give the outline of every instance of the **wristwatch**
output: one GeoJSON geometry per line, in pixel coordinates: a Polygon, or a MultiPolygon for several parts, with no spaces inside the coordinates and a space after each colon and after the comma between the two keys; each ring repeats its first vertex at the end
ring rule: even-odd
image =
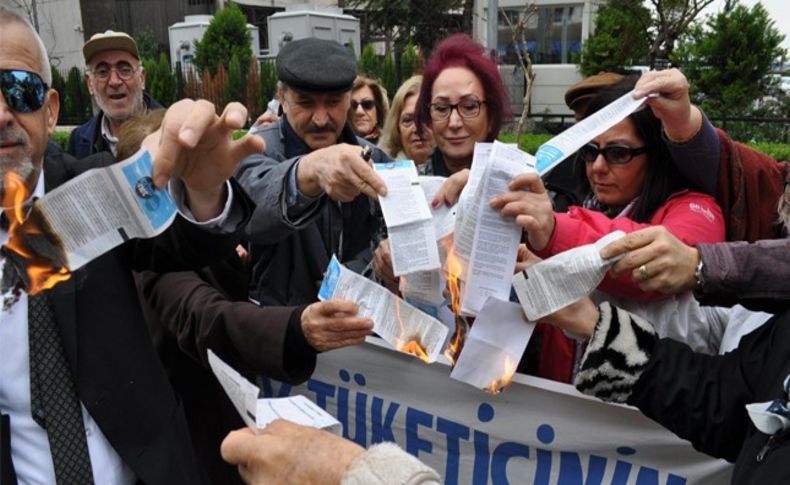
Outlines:
{"type": "Polygon", "coordinates": [[[704,264],[701,256],[694,274],[695,282],[694,293],[702,293],[705,285],[705,281],[703,272],[704,264]]]}

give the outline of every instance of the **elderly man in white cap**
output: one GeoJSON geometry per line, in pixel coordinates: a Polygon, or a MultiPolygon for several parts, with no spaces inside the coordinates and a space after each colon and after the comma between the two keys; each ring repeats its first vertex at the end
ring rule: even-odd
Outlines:
{"type": "Polygon", "coordinates": [[[98,152],[105,151],[116,153],[117,135],[120,126],[133,115],[149,110],[163,107],[145,93],[145,72],[141,64],[138,48],[133,38],[126,33],[109,31],[93,35],[83,47],[83,53],[88,68],[85,74],[86,83],[95,103],[99,109],[98,113],[87,122],[74,130],[70,135],[68,152],[79,159],[98,152]]]}

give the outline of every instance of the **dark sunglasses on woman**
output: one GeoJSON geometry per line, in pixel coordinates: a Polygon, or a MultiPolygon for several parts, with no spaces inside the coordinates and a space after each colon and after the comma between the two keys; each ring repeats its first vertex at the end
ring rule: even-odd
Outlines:
{"type": "Polygon", "coordinates": [[[579,148],[579,156],[587,163],[592,163],[598,158],[599,154],[603,154],[604,158],[609,164],[616,165],[621,165],[629,163],[634,157],[648,151],[648,147],[646,146],[635,148],[626,145],[618,144],[612,144],[601,148],[594,143],[589,143],[579,148]]]}
{"type": "Polygon", "coordinates": [[[361,101],[351,100],[350,104],[351,104],[352,111],[356,111],[359,106],[363,106],[362,107],[364,111],[371,111],[375,106],[375,102],[370,99],[365,99],[361,101]]]}
{"type": "Polygon", "coordinates": [[[49,89],[38,74],[32,72],[21,70],[6,70],[0,69],[0,90],[7,105],[14,111],[21,113],[28,113],[37,111],[42,107],[46,98],[46,94],[49,89]]]}

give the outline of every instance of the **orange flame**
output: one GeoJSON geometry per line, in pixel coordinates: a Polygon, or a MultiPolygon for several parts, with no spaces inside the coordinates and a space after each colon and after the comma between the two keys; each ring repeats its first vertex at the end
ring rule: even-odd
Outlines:
{"type": "Polygon", "coordinates": [[[402,352],[408,353],[416,356],[426,363],[430,363],[429,357],[428,355],[417,338],[412,338],[404,344],[400,346],[399,350],[402,352]]]}
{"type": "Polygon", "coordinates": [[[463,270],[463,267],[459,259],[455,254],[454,247],[450,247],[447,252],[446,267],[448,286],[451,297],[451,307],[455,317],[456,328],[452,340],[443,353],[450,361],[452,365],[454,365],[460,353],[469,326],[460,314],[460,301],[461,297],[460,276],[463,270]]]}
{"type": "Polygon", "coordinates": [[[401,301],[399,298],[396,298],[396,317],[400,330],[398,341],[405,341],[405,343],[397,346],[398,350],[402,352],[411,354],[416,356],[425,362],[430,364],[429,356],[416,336],[405,339],[403,337],[406,332],[406,329],[401,317],[400,305],[401,301]]]}
{"type": "Polygon", "coordinates": [[[28,294],[33,295],[50,288],[70,277],[68,269],[64,267],[55,268],[51,260],[31,251],[25,241],[26,236],[44,234],[42,228],[26,214],[25,204],[30,197],[31,192],[24,179],[14,172],[8,172],[4,178],[4,190],[2,200],[3,209],[9,222],[8,234],[10,239],[4,247],[19,256],[25,263],[25,270],[29,279],[26,290],[28,294]]]}
{"type": "Polygon", "coordinates": [[[506,388],[511,384],[514,375],[516,371],[516,367],[515,362],[509,358],[511,357],[506,355],[503,367],[503,374],[498,378],[493,380],[489,386],[483,390],[491,394],[497,394],[506,388]]]}

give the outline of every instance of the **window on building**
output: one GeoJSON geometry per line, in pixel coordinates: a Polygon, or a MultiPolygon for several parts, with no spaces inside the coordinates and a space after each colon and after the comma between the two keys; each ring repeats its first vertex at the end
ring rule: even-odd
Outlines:
{"type": "MultiPolygon", "coordinates": [[[[532,60],[535,64],[562,64],[578,62],[581,49],[582,16],[583,4],[574,4],[565,6],[552,6],[540,7],[528,18],[526,27],[526,44],[532,60]]],[[[498,53],[503,62],[509,64],[517,63],[511,25],[515,26],[524,14],[523,8],[506,8],[499,11],[498,28],[498,53]]],[[[523,48],[520,40],[518,45],[523,48]]]]}

